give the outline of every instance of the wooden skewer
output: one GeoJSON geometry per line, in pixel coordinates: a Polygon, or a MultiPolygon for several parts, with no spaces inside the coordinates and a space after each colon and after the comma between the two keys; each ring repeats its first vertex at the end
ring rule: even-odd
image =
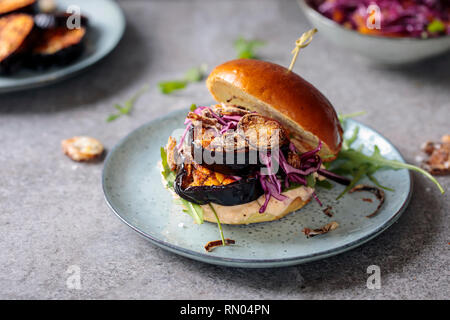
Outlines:
{"type": "Polygon", "coordinates": [[[307,47],[311,42],[315,33],[317,33],[318,29],[314,28],[302,34],[300,38],[296,40],[296,46],[292,52],[294,55],[290,65],[288,69],[291,72],[297,59],[299,53],[301,49],[307,47]]]}

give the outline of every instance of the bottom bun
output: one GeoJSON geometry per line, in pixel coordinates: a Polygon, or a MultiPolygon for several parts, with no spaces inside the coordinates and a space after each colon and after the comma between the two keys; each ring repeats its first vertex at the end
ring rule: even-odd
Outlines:
{"type": "MultiPolygon", "coordinates": [[[[218,215],[219,221],[223,224],[246,224],[264,222],[277,220],[285,216],[290,213],[300,209],[309,202],[314,191],[314,188],[304,187],[303,186],[281,193],[289,198],[283,201],[279,201],[272,197],[269,201],[268,205],[264,213],[259,213],[259,209],[265,203],[265,197],[264,195],[254,201],[244,204],[233,206],[224,206],[212,203],[211,204],[218,215]]],[[[202,205],[204,217],[204,220],[215,223],[217,223],[217,220],[212,209],[209,205],[202,205]]]]}

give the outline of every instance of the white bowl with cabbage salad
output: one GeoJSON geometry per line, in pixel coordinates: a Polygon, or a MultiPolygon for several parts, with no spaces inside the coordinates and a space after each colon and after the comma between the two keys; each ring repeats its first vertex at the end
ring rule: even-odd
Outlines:
{"type": "Polygon", "coordinates": [[[311,23],[330,41],[335,44],[381,64],[394,65],[409,64],[440,55],[450,51],[450,0],[418,0],[413,2],[404,0],[362,0],[358,1],[350,0],[298,0],[300,6],[311,23]]]}

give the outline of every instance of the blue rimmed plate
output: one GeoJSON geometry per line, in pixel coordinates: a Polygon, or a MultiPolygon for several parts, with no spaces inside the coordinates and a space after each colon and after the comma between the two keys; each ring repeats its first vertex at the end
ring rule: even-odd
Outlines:
{"type": "Polygon", "coordinates": [[[81,14],[88,17],[90,28],[87,37],[87,42],[86,49],[82,56],[71,64],[67,66],[59,67],[53,67],[44,71],[36,71],[24,69],[15,74],[7,76],[0,76],[0,93],[15,91],[33,88],[42,86],[62,80],[78,73],[99,61],[106,56],[116,47],[123,35],[126,25],[126,21],[122,11],[118,4],[114,1],[110,0],[57,0],[58,10],[66,11],[69,6],[78,6],[81,10],[81,14]]]}
{"type": "MultiPolygon", "coordinates": [[[[163,186],[157,164],[160,160],[160,147],[165,145],[169,136],[178,134],[183,131],[183,124],[187,111],[180,110],[148,123],[129,134],[113,148],[106,159],[103,171],[103,188],[107,204],[119,218],[139,234],[160,247],[189,258],[209,263],[228,266],[257,268],[288,266],[325,258],[354,248],[372,239],[384,231],[396,221],[405,209],[411,197],[412,181],[410,173],[406,170],[376,172],[376,178],[388,187],[395,189],[395,193],[387,191],[385,204],[374,218],[365,217],[377,207],[377,199],[370,203],[362,199],[372,197],[364,193],[347,194],[337,202],[336,197],[344,189],[336,184],[332,190],[317,189],[318,196],[325,206],[329,205],[333,207],[334,216],[331,218],[324,214],[321,208],[314,200],[300,210],[277,221],[245,226],[222,226],[226,237],[236,240],[236,246],[220,247],[209,253],[205,252],[203,247],[208,241],[220,239],[216,224],[206,222],[201,225],[194,224],[192,218],[183,212],[180,206],[174,203],[172,196],[163,186]],[[327,234],[307,239],[302,232],[303,227],[316,228],[320,227],[334,220],[340,224],[337,229],[327,234]]],[[[404,161],[401,155],[394,146],[377,132],[355,121],[348,120],[346,134],[350,136],[356,126],[360,127],[359,137],[354,146],[362,145],[368,153],[373,152],[373,145],[378,145],[382,154],[388,158],[404,161]]]]}

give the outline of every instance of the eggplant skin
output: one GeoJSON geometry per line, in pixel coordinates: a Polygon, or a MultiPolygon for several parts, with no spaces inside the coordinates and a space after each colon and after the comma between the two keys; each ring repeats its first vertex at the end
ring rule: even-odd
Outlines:
{"type": "Polygon", "coordinates": [[[222,158],[221,163],[213,163],[209,164],[205,162],[204,155],[209,153],[214,160],[217,153],[213,150],[205,149],[201,144],[193,139],[194,134],[194,130],[192,127],[188,135],[187,139],[190,144],[191,154],[192,157],[195,161],[195,155],[202,155],[202,161],[201,165],[209,170],[227,175],[248,176],[252,174],[263,166],[259,159],[257,152],[256,155],[256,163],[250,163],[250,154],[248,148],[241,150],[236,150],[224,152],[222,154],[222,158]],[[233,160],[231,164],[227,162],[227,154],[232,152],[233,160]]]}
{"type": "Polygon", "coordinates": [[[269,135],[276,129],[280,130],[279,144],[282,151],[287,154],[288,148],[288,140],[284,129],[277,121],[257,114],[245,114],[240,121],[239,125],[243,130],[246,141],[246,146],[239,149],[227,150],[216,154],[215,150],[208,147],[203,147],[201,142],[194,139],[194,127],[191,128],[187,139],[190,144],[192,157],[195,159],[195,155],[202,155],[202,166],[212,171],[221,173],[226,175],[249,176],[265,165],[260,160],[260,153],[266,154],[271,151],[271,145],[257,145],[260,129],[267,130],[269,135]],[[215,160],[218,155],[220,161],[208,163],[203,156],[208,155],[215,160]],[[257,133],[257,135],[252,135],[252,133],[257,133]],[[232,159],[227,161],[227,157],[232,159]]]}
{"type": "Polygon", "coordinates": [[[28,64],[32,69],[43,69],[48,68],[54,65],[66,65],[71,63],[82,55],[85,49],[85,45],[86,29],[84,28],[70,30],[64,27],[53,28],[42,32],[41,39],[33,49],[28,64]]]}
{"type": "MultiPolygon", "coordinates": [[[[209,164],[203,159],[201,165],[206,168],[212,171],[221,173],[227,175],[244,176],[242,177],[248,176],[253,174],[261,168],[265,166],[261,161],[258,151],[253,151],[256,155],[250,156],[250,152],[248,148],[244,150],[237,150],[233,151],[233,163],[227,163],[227,153],[223,152],[223,156],[222,163],[215,163],[209,164]],[[254,158],[256,158],[256,164],[254,163],[254,158]],[[253,163],[249,163],[251,159],[253,163]]],[[[197,143],[193,141],[191,143],[191,152],[193,159],[196,154],[202,154],[202,158],[205,153],[211,154],[211,157],[215,157],[215,152],[207,150],[197,143]]],[[[283,154],[288,154],[289,145],[284,145],[280,148],[283,154]]],[[[265,151],[264,154],[268,154],[265,151]]]]}
{"type": "MultiPolygon", "coordinates": [[[[206,168],[212,171],[221,173],[226,175],[247,176],[252,174],[259,169],[262,165],[259,159],[259,157],[256,153],[257,163],[255,164],[250,164],[250,153],[247,149],[243,150],[229,151],[233,153],[233,160],[231,164],[227,163],[227,153],[223,152],[222,163],[217,163],[207,164],[204,158],[201,165],[206,168]],[[244,163],[239,163],[238,160],[239,160],[244,163]]],[[[191,146],[192,157],[196,154],[202,154],[202,158],[207,151],[212,156],[210,157],[215,157],[215,151],[206,150],[200,145],[192,141],[191,146]]]]}
{"type": "Polygon", "coordinates": [[[24,60],[28,54],[28,50],[32,44],[35,35],[34,28],[34,21],[31,15],[24,14],[12,14],[0,18],[0,74],[11,74],[18,70],[21,67],[24,60]]]}
{"type": "Polygon", "coordinates": [[[183,180],[186,175],[186,172],[184,166],[180,166],[174,184],[174,191],[182,198],[196,204],[202,205],[210,203],[214,203],[225,206],[233,206],[246,203],[251,202],[259,198],[264,192],[260,184],[259,180],[255,177],[244,178],[236,182],[223,186],[195,186],[183,188],[183,180]]]}

